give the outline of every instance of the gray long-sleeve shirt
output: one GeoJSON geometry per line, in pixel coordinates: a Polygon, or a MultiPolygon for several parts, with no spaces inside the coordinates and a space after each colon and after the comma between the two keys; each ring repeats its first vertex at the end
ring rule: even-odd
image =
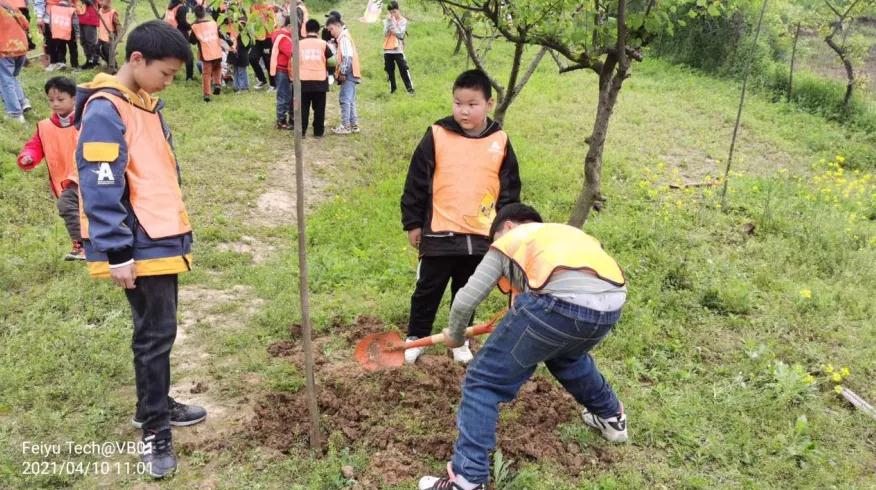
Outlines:
{"type": "Polygon", "coordinates": [[[391,33],[398,39],[398,47],[394,49],[384,49],[384,53],[404,53],[404,39],[406,35],[407,24],[408,20],[403,17],[397,22],[392,19],[384,19],[384,38],[391,33]]]}
{"type": "MultiPolygon", "coordinates": [[[[452,306],[449,320],[448,335],[457,343],[462,342],[465,329],[475,309],[490,293],[501,277],[508,277],[514,290],[529,291],[525,275],[522,270],[500,251],[491,248],[484,257],[464,287],[457,292],[452,306]]],[[[539,290],[539,294],[551,295],[565,301],[599,311],[616,311],[622,307],[626,299],[626,287],[612,284],[584,271],[562,270],[554,272],[543,288],[539,290]]]]}

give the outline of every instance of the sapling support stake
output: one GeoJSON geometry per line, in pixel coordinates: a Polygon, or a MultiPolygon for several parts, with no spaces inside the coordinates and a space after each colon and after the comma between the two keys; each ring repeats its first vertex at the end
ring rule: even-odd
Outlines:
{"type": "Polygon", "coordinates": [[[840,386],[841,392],[840,391],[841,396],[858,409],[872,418],[876,421],[876,409],[865,400],[848,388],[844,386],[840,386]]]}
{"type": "Polygon", "coordinates": [[[299,287],[303,344],[305,359],[306,388],[310,419],[310,449],[317,454],[321,454],[321,441],[319,423],[319,409],[317,404],[312,347],[312,326],[310,314],[308,287],[308,269],[306,245],[306,228],[304,194],[305,190],[303,161],[301,101],[300,62],[300,49],[298,21],[298,8],[293,6],[291,23],[293,34],[291,35],[293,46],[293,95],[294,148],[296,173],[296,208],[298,233],[299,287]]]}
{"type": "Polygon", "coordinates": [[[764,0],[761,8],[753,42],[753,50],[752,54],[749,58],[743,77],[741,94],[733,133],[727,162],[724,175],[724,179],[721,197],[721,208],[724,209],[726,201],[726,196],[728,185],[729,174],[732,162],[740,124],[746,93],[748,79],[751,69],[753,53],[757,48],[757,44],[761,29],[762,23],[767,5],[767,0],[764,0]]]}

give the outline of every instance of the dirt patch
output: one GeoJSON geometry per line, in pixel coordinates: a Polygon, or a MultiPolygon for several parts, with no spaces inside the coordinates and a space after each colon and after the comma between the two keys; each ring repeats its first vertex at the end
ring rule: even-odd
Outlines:
{"type": "MultiPolygon", "coordinates": [[[[225,243],[220,243],[217,247],[218,250],[228,252],[228,251],[243,254],[250,255],[254,264],[259,264],[264,262],[276,251],[277,247],[272,244],[267,242],[263,239],[258,239],[250,236],[244,235],[238,241],[225,243]]],[[[261,210],[261,199],[258,204],[261,210]]],[[[294,211],[294,201],[292,208],[294,211]]]]}
{"type": "MultiPolygon", "coordinates": [[[[332,329],[314,339],[318,400],[325,439],[339,439],[343,445],[367,448],[372,454],[370,462],[358,481],[367,487],[396,484],[430,471],[440,470],[424,465],[429,458],[448,461],[456,435],[455,413],[460,397],[465,369],[450,358],[433,350],[421,357],[417,365],[370,373],[366,372],[352,360],[352,350],[356,340],[369,333],[384,331],[384,324],[372,318],[360,318],[355,325],[332,329]],[[337,337],[345,339],[346,347],[327,356],[322,347],[337,337]]],[[[589,464],[603,460],[602,453],[583,451],[575,442],[563,442],[557,429],[561,424],[578,422],[578,405],[561,387],[545,378],[535,377],[522,388],[516,401],[501,407],[497,441],[505,456],[516,461],[553,461],[575,474],[589,464]]],[[[289,455],[306,448],[309,428],[305,390],[294,393],[266,393],[255,405],[255,417],[248,427],[246,437],[255,443],[289,455]]],[[[300,342],[282,341],[268,347],[269,354],[289,360],[303,370],[300,342]]]]}

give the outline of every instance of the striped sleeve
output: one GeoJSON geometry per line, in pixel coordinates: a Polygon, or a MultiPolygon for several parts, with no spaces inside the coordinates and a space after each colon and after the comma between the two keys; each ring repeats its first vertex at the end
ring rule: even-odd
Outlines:
{"type": "Polygon", "coordinates": [[[461,343],[464,337],[464,332],[475,309],[489,294],[503,275],[503,271],[508,267],[502,262],[509,261],[502,253],[494,249],[490,249],[464,287],[457,292],[451,310],[448,331],[449,336],[457,343],[461,343]]]}

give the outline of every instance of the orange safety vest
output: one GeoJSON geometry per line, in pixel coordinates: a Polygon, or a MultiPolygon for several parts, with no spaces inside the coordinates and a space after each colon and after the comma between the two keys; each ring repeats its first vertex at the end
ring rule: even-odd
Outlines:
{"type": "MultiPolygon", "coordinates": [[[[280,53],[279,45],[282,40],[285,39],[292,41],[291,36],[284,31],[280,31],[276,36],[274,40],[271,52],[269,71],[271,76],[276,76],[278,65],[278,60],[280,53]]],[[[290,77],[292,76],[292,67],[291,56],[286,70],[290,77]]]]}
{"type": "Polygon", "coordinates": [[[385,37],[383,45],[383,50],[396,50],[399,46],[399,40],[395,34],[390,30],[385,37]]]}
{"type": "Polygon", "coordinates": [[[17,57],[26,54],[28,50],[26,31],[28,27],[28,23],[22,14],[17,10],[7,4],[5,1],[0,3],[0,57],[17,57]]]}
{"type": "MultiPolygon", "coordinates": [[[[150,239],[155,240],[186,234],[192,230],[179,185],[179,177],[176,161],[169,143],[165,136],[159,114],[135,106],[122,97],[108,92],[98,92],[90,98],[88,103],[98,98],[105,98],[113,104],[120,115],[124,126],[128,160],[125,173],[130,203],[136,218],[150,239]]],[[[80,198],[80,219],[82,226],[82,237],[88,239],[88,222],[80,198]]]]}
{"type": "Polygon", "coordinates": [[[257,41],[264,41],[268,36],[271,28],[276,22],[276,15],[271,6],[260,4],[252,5],[252,12],[254,16],[260,17],[264,32],[254,36],[257,41]]]}
{"type": "Polygon", "coordinates": [[[436,233],[447,232],[487,236],[495,214],[500,188],[499,172],[504,158],[508,138],[506,133],[500,130],[484,138],[469,138],[434,124],[432,130],[435,152],[435,169],[433,185],[431,230],[436,233]]]}
{"type": "Polygon", "coordinates": [[[71,41],[72,33],[72,18],[75,12],[75,8],[67,6],[55,5],[49,7],[50,21],[50,31],[53,39],[64,40],[71,41]]]}
{"type": "Polygon", "coordinates": [[[197,22],[192,25],[192,30],[199,43],[201,50],[201,55],[204,61],[211,61],[223,58],[218,35],[218,26],[213,20],[202,22],[197,22]]]}
{"type": "MultiPolygon", "coordinates": [[[[599,241],[577,228],[563,224],[547,223],[526,223],[517,226],[493,243],[492,247],[505,255],[524,272],[528,287],[533,290],[542,289],[556,270],[570,270],[589,271],[601,279],[617,286],[625,285],[625,277],[617,262],[605,252],[599,241]]],[[[497,285],[504,294],[511,293],[518,294],[522,291],[512,290],[510,278],[502,277],[497,285]]]]}
{"type": "Polygon", "coordinates": [[[337,52],[338,62],[335,72],[336,77],[340,74],[340,70],[346,57],[350,57],[352,61],[353,76],[357,78],[361,78],[359,58],[355,45],[348,31],[343,29],[337,41],[338,48],[337,52]],[[348,38],[352,47],[352,53],[343,53],[342,42],[341,42],[344,37],[348,38]]]}
{"type": "Polygon", "coordinates": [[[172,9],[167,9],[163,20],[175,28],[178,28],[178,23],[176,17],[178,11],[182,4],[180,4],[172,9]]]}
{"type": "Polygon", "coordinates": [[[57,198],[64,189],[64,185],[68,180],[78,185],[78,174],[75,159],[75,155],[78,133],[77,129],[72,125],[67,127],[59,127],[49,119],[45,119],[38,122],[37,127],[37,132],[41,142],[47,165],[52,193],[57,198]]]}
{"type": "Polygon", "coordinates": [[[111,9],[104,13],[102,9],[98,12],[101,19],[98,31],[99,35],[99,40],[105,42],[110,42],[110,34],[111,32],[114,36],[116,32],[116,27],[114,23],[117,13],[115,9],[111,9]]]}
{"type": "Polygon", "coordinates": [[[327,77],[325,52],[327,48],[327,43],[319,38],[313,37],[308,37],[301,40],[299,47],[301,57],[299,68],[302,81],[325,81],[327,77]]]}

